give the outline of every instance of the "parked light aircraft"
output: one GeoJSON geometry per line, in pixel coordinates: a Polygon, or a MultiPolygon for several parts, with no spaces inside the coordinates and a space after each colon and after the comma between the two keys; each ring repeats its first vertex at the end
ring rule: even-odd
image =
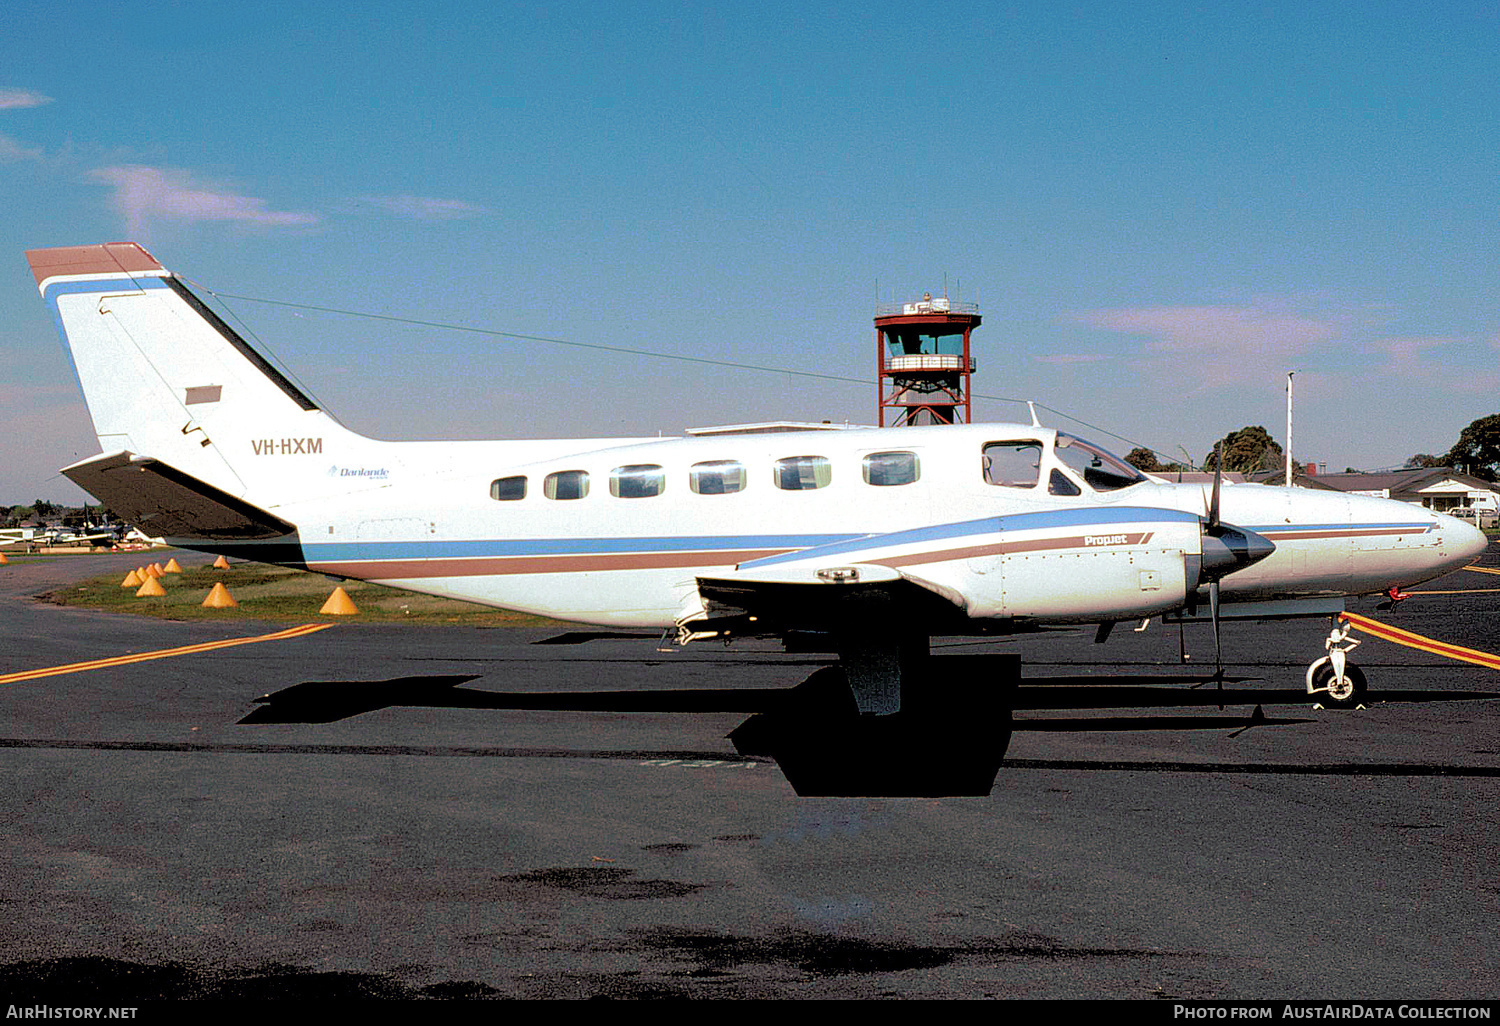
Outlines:
{"type": "MultiPolygon", "coordinates": [[[[28,251],[33,276],[72,356],[103,451],[61,471],[139,529],[173,544],[586,623],[668,629],[682,640],[811,631],[831,634],[861,712],[894,713],[933,633],[995,633],[1061,624],[1112,624],[1205,609],[1217,625],[1220,617],[1332,614],[1352,595],[1392,593],[1462,566],[1486,545],[1475,526],[1401,502],[1292,488],[1179,484],[1143,474],[1091,442],[1036,424],[985,424],[612,439],[431,442],[380,442],[349,431],[278,371],[141,246],[117,243],[28,251]]],[[[1342,671],[1332,683],[1330,700],[1358,698],[1342,671]]]]}

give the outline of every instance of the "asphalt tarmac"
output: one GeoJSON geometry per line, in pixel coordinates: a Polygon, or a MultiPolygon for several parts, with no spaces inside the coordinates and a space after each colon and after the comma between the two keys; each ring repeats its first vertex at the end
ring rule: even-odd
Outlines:
{"type": "MultiPolygon", "coordinates": [[[[1373,703],[1364,711],[1315,711],[1299,694],[1306,663],[1322,654],[1326,620],[1225,625],[1228,671],[1255,679],[1210,696],[1203,688],[1038,686],[1035,677],[1181,673],[1177,628],[1121,629],[1100,646],[1089,631],[998,641],[935,639],[937,654],[1020,653],[1026,665],[1009,753],[987,798],[798,798],[773,761],[739,755],[725,736],[778,690],[795,685],[829,660],[760,642],[660,653],[652,635],[340,624],[316,634],[1,683],[0,995],[8,1004],[228,997],[760,997],[1490,1000],[1500,996],[1500,701],[1500,673],[1370,639],[1352,656],[1369,674],[1373,703]],[[1244,730],[1257,703],[1270,723],[1244,730]]],[[[178,623],[58,608],[28,596],[137,562],[139,556],[65,557],[0,566],[0,675],[275,632],[285,625],[178,623]]],[[[1445,642],[1500,652],[1500,577],[1461,570],[1385,614],[1362,602],[1354,609],[1445,642]]],[[[1197,664],[1213,658],[1209,628],[1191,625],[1183,637],[1197,664]]]]}

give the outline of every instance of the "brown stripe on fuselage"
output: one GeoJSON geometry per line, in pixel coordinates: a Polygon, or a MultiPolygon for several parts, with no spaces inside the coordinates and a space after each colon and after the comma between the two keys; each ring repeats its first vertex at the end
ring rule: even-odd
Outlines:
{"type": "Polygon", "coordinates": [[[1423,534],[1428,532],[1428,526],[1419,528],[1381,528],[1377,529],[1343,528],[1320,531],[1299,531],[1294,528],[1275,530],[1269,529],[1255,532],[1272,541],[1279,539],[1283,540],[1318,539],[1348,537],[1346,538],[1423,534]]]}
{"type": "Polygon", "coordinates": [[[893,568],[931,563],[998,555],[1066,549],[1082,549],[1086,551],[1131,546],[1143,545],[1153,537],[1154,532],[1122,533],[1115,534],[1033,539],[1008,542],[1000,542],[935,551],[929,551],[864,561],[893,568]],[[1120,538],[1120,541],[1103,541],[1086,545],[1087,538],[1120,538]]]}
{"type": "Polygon", "coordinates": [[[456,559],[410,559],[353,561],[309,562],[307,567],[315,571],[368,580],[517,575],[522,574],[559,573],[723,566],[779,554],[790,550],[764,549],[760,550],[715,550],[711,551],[460,558],[456,559]]]}
{"type": "MultiPolygon", "coordinates": [[[[796,550],[790,549],[758,549],[639,553],[341,561],[308,561],[309,570],[368,580],[407,579],[553,573],[572,573],[735,565],[796,550]]],[[[879,559],[849,559],[853,562],[897,567],[1000,554],[1067,549],[1093,550],[1146,544],[1155,532],[1122,532],[1113,534],[1031,539],[910,554],[879,559]],[[1087,544],[1087,538],[1101,539],[1093,544],[1087,544]]]]}

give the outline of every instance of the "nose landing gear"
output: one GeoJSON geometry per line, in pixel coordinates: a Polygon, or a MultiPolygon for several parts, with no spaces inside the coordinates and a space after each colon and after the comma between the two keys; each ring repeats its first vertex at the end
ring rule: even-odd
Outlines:
{"type": "Polygon", "coordinates": [[[1329,654],[1310,664],[1305,677],[1308,695],[1321,696],[1319,703],[1328,708],[1347,709],[1361,708],[1367,689],[1366,677],[1358,667],[1348,661],[1348,653],[1360,644],[1361,640],[1349,638],[1353,625],[1344,621],[1335,625],[1324,644],[1329,654]]]}

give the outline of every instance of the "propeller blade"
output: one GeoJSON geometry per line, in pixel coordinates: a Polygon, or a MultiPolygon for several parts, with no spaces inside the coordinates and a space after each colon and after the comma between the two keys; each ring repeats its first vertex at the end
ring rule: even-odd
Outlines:
{"type": "Polygon", "coordinates": [[[1220,630],[1220,584],[1217,579],[1211,582],[1209,589],[1215,648],[1215,680],[1216,690],[1222,692],[1223,688],[1224,676],[1220,630]]]}
{"type": "Polygon", "coordinates": [[[1210,606],[1215,648],[1215,657],[1216,675],[1222,678],[1223,668],[1220,623],[1220,582],[1216,579],[1209,583],[1210,606]]]}
{"type": "Polygon", "coordinates": [[[1220,523],[1220,501],[1222,477],[1222,440],[1215,447],[1215,472],[1208,515],[1207,531],[1212,534],[1218,530],[1220,523]]]}

